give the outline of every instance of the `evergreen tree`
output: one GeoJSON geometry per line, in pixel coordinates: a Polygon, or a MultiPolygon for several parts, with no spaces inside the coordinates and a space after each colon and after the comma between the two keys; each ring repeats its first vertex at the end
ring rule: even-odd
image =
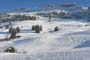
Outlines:
{"type": "Polygon", "coordinates": [[[36,17],[32,16],[31,19],[32,20],[36,20],[36,17]]]}
{"type": "Polygon", "coordinates": [[[19,33],[20,33],[20,28],[18,27],[16,27],[16,32],[19,33]]]}
{"type": "Polygon", "coordinates": [[[36,33],[40,33],[40,26],[38,25],[35,26],[35,31],[36,33]]]}
{"type": "Polygon", "coordinates": [[[59,28],[56,26],[54,30],[55,31],[59,31],[59,28]]]}
{"type": "Polygon", "coordinates": [[[36,25],[34,26],[33,24],[32,29],[33,30],[37,33],[41,33],[39,32],[42,31],[42,26],[38,25],[36,25]]]}
{"type": "Polygon", "coordinates": [[[9,33],[11,33],[14,28],[12,27],[9,28],[9,33]]]}
{"type": "Polygon", "coordinates": [[[10,38],[12,39],[16,38],[16,33],[17,33],[16,29],[12,29],[10,38]]]}
{"type": "Polygon", "coordinates": [[[42,31],[42,26],[40,24],[40,31],[42,31]]]}
{"type": "Polygon", "coordinates": [[[35,30],[35,26],[33,24],[32,29],[33,30],[35,30]]]}

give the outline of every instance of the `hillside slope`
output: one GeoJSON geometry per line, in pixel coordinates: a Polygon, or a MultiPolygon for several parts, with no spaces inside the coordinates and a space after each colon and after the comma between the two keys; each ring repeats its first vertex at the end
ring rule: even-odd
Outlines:
{"type": "MultiPolygon", "coordinates": [[[[33,15],[37,12],[33,13],[29,13],[28,15],[32,15],[40,17],[35,21],[20,21],[12,22],[12,26],[15,27],[19,26],[21,30],[21,31],[18,35],[22,37],[14,39],[13,39],[9,41],[0,41],[0,49],[1,53],[0,56],[0,60],[13,60],[11,59],[16,60],[71,60],[69,59],[74,60],[88,60],[90,59],[89,55],[90,57],[90,44],[87,45],[89,46],[84,46],[83,44],[83,43],[88,41],[89,43],[90,41],[90,28],[89,23],[85,22],[80,22],[72,20],[56,19],[54,19],[53,17],[52,22],[48,22],[48,18],[42,17],[37,15],[33,15]],[[43,30],[40,34],[34,33],[35,32],[31,30],[32,25],[38,25],[36,24],[41,25],[42,25],[43,29],[43,30]],[[16,50],[20,53],[3,53],[3,50],[9,47],[12,46],[16,48],[16,50]],[[54,29],[57,25],[59,27],[59,31],[55,32],[54,29]],[[83,46],[83,48],[81,48],[82,46],[83,46]],[[83,45],[81,46],[79,45],[83,45]]],[[[8,32],[8,30],[4,28],[0,28],[0,36],[3,36],[1,37],[0,37],[1,39],[5,38],[8,32]]],[[[26,13],[21,13],[24,14],[28,14],[26,13]]]]}

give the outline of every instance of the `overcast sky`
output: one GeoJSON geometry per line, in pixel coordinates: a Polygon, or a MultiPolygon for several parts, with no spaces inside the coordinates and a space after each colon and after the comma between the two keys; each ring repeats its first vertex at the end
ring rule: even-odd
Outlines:
{"type": "Polygon", "coordinates": [[[77,4],[81,6],[90,6],[90,0],[0,0],[0,12],[9,10],[13,10],[13,9],[26,7],[27,9],[27,7],[31,8],[35,8],[47,5],[48,4],[56,4],[69,3],[73,3],[77,4]]]}

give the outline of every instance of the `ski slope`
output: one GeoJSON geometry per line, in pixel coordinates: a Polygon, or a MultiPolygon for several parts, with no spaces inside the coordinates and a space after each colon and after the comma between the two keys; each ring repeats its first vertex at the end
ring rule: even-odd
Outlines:
{"type": "MultiPolygon", "coordinates": [[[[30,13],[27,15],[33,15],[39,17],[36,21],[20,21],[12,22],[13,26],[14,27],[15,27],[19,26],[21,30],[22,31],[18,34],[16,34],[22,37],[14,39],[13,39],[9,41],[3,41],[1,40],[0,43],[0,60],[90,60],[90,44],[88,43],[87,45],[87,41],[88,42],[90,42],[90,27],[88,22],[82,22],[71,20],[57,19],[53,18],[52,21],[53,22],[48,22],[48,18],[42,17],[34,14],[37,12],[34,13],[30,13]],[[35,32],[31,30],[32,25],[38,25],[36,24],[41,25],[42,25],[43,29],[43,30],[40,34],[34,33],[35,32]],[[16,50],[20,53],[4,53],[3,50],[9,47],[12,46],[16,48],[16,50]],[[55,32],[54,29],[57,25],[59,27],[59,31],[55,32]]],[[[3,38],[7,37],[8,33],[8,29],[2,28],[0,28],[0,37],[1,35],[0,39],[3,39],[3,38]]],[[[15,13],[12,13],[12,15],[14,14],[15,16],[15,13]]],[[[23,14],[27,14],[25,13],[20,13],[23,14]]]]}

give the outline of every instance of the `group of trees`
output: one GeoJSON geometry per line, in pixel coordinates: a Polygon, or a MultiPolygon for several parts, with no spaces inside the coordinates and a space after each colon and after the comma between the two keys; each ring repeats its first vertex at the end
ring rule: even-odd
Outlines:
{"type": "MultiPolygon", "coordinates": [[[[9,29],[9,33],[11,34],[10,37],[10,39],[13,39],[17,37],[16,34],[19,33],[20,33],[20,28],[18,27],[15,28],[11,27],[9,29]]],[[[35,31],[35,33],[40,33],[43,29],[41,25],[33,25],[32,28],[33,31],[35,31]]],[[[54,31],[59,31],[59,29],[57,25],[54,29],[54,31]]]]}
{"type": "Polygon", "coordinates": [[[36,20],[38,18],[36,16],[32,16],[22,15],[11,15],[10,17],[12,18],[9,18],[1,19],[1,22],[7,22],[16,21],[29,20],[36,20]]]}
{"type": "MultiPolygon", "coordinates": [[[[32,28],[33,31],[35,31],[35,33],[41,33],[39,32],[43,30],[43,29],[41,25],[33,25],[32,28]]],[[[54,29],[54,31],[59,31],[59,29],[57,25],[54,29]]]]}
{"type": "MultiPolygon", "coordinates": [[[[9,29],[9,33],[11,33],[10,39],[12,39],[16,38],[16,34],[19,33],[20,33],[20,28],[18,27],[15,28],[11,27],[9,29]]],[[[42,32],[42,26],[40,25],[33,25],[32,28],[32,30],[36,32],[36,33],[40,33],[41,30],[42,32]]],[[[16,49],[14,47],[10,47],[6,49],[5,48],[4,52],[15,53],[17,53],[16,49]]],[[[57,25],[54,29],[54,31],[59,31],[59,29],[57,25]]]]}
{"type": "Polygon", "coordinates": [[[18,27],[15,28],[11,27],[9,29],[9,33],[11,33],[10,39],[11,38],[12,39],[16,38],[16,34],[20,32],[20,28],[18,27]]]}
{"type": "Polygon", "coordinates": [[[21,15],[14,15],[13,21],[14,20],[36,20],[36,17],[35,16],[31,16],[21,15]]]}
{"type": "Polygon", "coordinates": [[[32,29],[32,30],[36,32],[36,33],[40,33],[41,30],[42,32],[42,26],[40,25],[36,25],[34,26],[33,24],[32,29]]]}

